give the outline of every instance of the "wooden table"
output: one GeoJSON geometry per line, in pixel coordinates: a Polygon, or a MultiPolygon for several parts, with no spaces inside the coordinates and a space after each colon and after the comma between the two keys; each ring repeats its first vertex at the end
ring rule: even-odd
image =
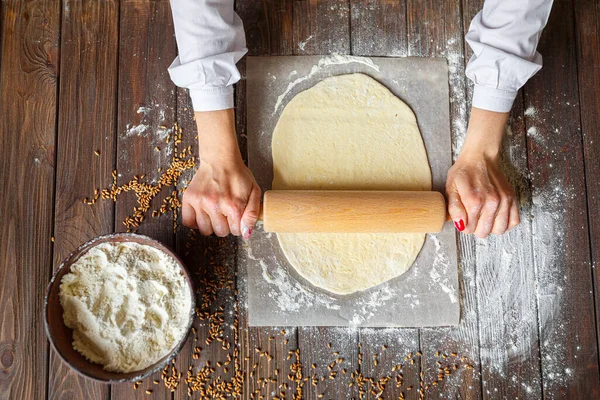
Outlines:
{"type": "MultiPolygon", "coordinates": [[[[403,384],[399,389],[392,378],[381,398],[417,398],[421,372],[427,388],[426,398],[599,398],[598,333],[599,278],[593,265],[600,257],[600,76],[600,3],[596,0],[557,0],[538,49],[544,55],[544,67],[518,95],[507,130],[503,166],[520,199],[522,224],[508,235],[481,240],[461,235],[460,250],[462,321],[459,327],[434,329],[247,328],[243,292],[235,290],[242,280],[235,275],[237,240],[194,239],[168,215],[144,220],[138,232],[157,238],[186,256],[202,287],[199,305],[204,319],[196,322],[198,342],[191,340],[177,359],[176,367],[185,377],[189,364],[203,366],[208,360],[217,371],[211,376],[230,381],[234,369],[216,365],[237,347],[243,375],[243,399],[256,392],[268,399],[278,395],[284,382],[288,384],[284,398],[292,398],[299,386],[287,378],[292,363],[302,367],[303,376],[325,376],[316,387],[306,381],[302,387],[304,398],[358,398],[357,384],[349,388],[351,371],[376,379],[397,374],[392,367],[402,362],[403,384]],[[450,357],[457,351],[473,369],[462,367],[433,387],[442,353],[450,357]],[[222,342],[204,343],[212,325],[213,335],[233,344],[223,351],[222,342]],[[342,357],[335,379],[329,379],[328,363],[342,357]],[[412,351],[414,363],[403,359],[412,351]],[[287,356],[299,348],[299,358],[287,356]],[[233,325],[240,327],[235,342],[233,325]],[[198,356],[193,355],[195,347],[203,347],[198,356]]],[[[173,395],[162,385],[146,379],[135,392],[130,384],[107,386],[81,378],[60,361],[47,342],[43,327],[43,295],[51,274],[69,252],[91,237],[126,229],[122,222],[136,204],[134,195],[121,195],[116,203],[104,200],[88,206],[82,199],[111,184],[113,170],[118,170],[120,184],[141,173],[153,180],[169,162],[173,149],[153,133],[162,125],[171,126],[176,120],[183,128],[183,145],[194,145],[194,122],[188,95],[171,84],[166,69],[177,53],[168,1],[5,1],[1,3],[0,34],[0,221],[0,399],[83,398],[187,398],[184,378],[173,395]]],[[[368,0],[238,0],[236,7],[246,27],[250,55],[352,54],[362,56],[446,56],[451,67],[451,113],[455,157],[464,137],[472,87],[463,75],[470,52],[463,38],[482,1],[368,0]]],[[[236,87],[237,127],[243,152],[246,138],[245,80],[236,87]]],[[[157,205],[170,193],[162,193],[155,201],[157,205]]]]}

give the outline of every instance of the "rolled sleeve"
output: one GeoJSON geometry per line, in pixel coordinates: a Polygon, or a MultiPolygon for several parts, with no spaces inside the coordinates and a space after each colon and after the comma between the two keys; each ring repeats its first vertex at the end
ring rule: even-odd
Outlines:
{"type": "Polygon", "coordinates": [[[466,76],[474,82],[473,107],[499,112],[508,112],[511,108],[518,91],[542,66],[542,57],[536,50],[541,32],[547,22],[552,4],[552,0],[486,0],[483,10],[474,17],[465,39],[472,49],[473,54],[466,68],[466,76]]]}
{"type": "Polygon", "coordinates": [[[233,9],[233,0],[171,0],[174,23],[179,55],[173,62],[169,68],[170,77],[177,86],[189,89],[194,111],[209,111],[233,108],[233,85],[241,79],[236,64],[247,52],[242,21],[233,9]]]}
{"type": "Polygon", "coordinates": [[[190,89],[189,93],[194,107],[194,111],[210,111],[223,110],[231,108],[234,108],[234,94],[232,85],[227,87],[220,87],[197,89],[190,89]]]}
{"type": "Polygon", "coordinates": [[[518,92],[487,87],[479,85],[475,85],[472,101],[472,106],[478,108],[491,111],[500,112],[509,112],[511,109],[515,98],[518,92]]]}

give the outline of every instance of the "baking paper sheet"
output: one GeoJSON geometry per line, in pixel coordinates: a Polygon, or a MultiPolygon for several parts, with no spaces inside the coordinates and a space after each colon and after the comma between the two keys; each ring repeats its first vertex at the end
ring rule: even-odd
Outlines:
{"type": "MultiPolygon", "coordinates": [[[[299,275],[288,263],[280,247],[276,234],[265,233],[259,225],[250,241],[245,242],[240,253],[241,275],[247,273],[247,293],[249,326],[330,326],[399,327],[444,326],[458,324],[460,313],[456,241],[456,234],[452,223],[448,222],[441,233],[427,235],[423,248],[411,269],[402,276],[365,291],[345,296],[332,294],[313,286],[299,275]]],[[[446,174],[451,165],[451,146],[449,108],[448,70],[446,58],[367,58],[335,55],[327,56],[247,57],[247,116],[249,165],[263,191],[270,189],[272,178],[271,140],[273,131],[284,107],[296,94],[331,76],[359,72],[369,75],[384,85],[411,107],[416,116],[426,147],[432,171],[433,190],[444,192],[446,174]]]]}

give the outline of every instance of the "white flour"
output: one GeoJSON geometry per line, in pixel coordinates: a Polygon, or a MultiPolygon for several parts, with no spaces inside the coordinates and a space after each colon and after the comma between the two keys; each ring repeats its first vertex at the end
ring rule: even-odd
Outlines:
{"type": "Polygon", "coordinates": [[[245,247],[249,258],[253,260],[258,261],[261,267],[263,279],[277,289],[269,291],[268,296],[274,300],[281,311],[290,312],[297,312],[304,308],[309,307],[314,304],[320,304],[329,309],[337,310],[340,307],[335,304],[336,299],[322,293],[318,293],[309,288],[302,285],[289,275],[284,267],[283,267],[273,258],[277,266],[270,271],[265,261],[254,256],[251,247],[246,244],[245,247]]]}
{"type": "Polygon", "coordinates": [[[458,302],[457,289],[450,282],[449,269],[451,265],[447,254],[436,235],[428,235],[427,241],[432,241],[435,252],[433,263],[422,267],[415,265],[409,270],[405,283],[399,285],[392,282],[386,282],[371,290],[353,297],[352,310],[349,315],[345,309],[347,305],[345,300],[341,300],[322,291],[318,291],[309,286],[298,281],[296,277],[291,275],[287,267],[280,264],[275,255],[268,255],[266,259],[254,255],[251,244],[245,243],[243,247],[248,258],[256,263],[250,264],[249,268],[260,268],[262,280],[267,283],[265,292],[261,294],[268,296],[282,315],[300,313],[304,310],[319,307],[339,311],[341,316],[347,320],[350,327],[357,327],[367,322],[387,308],[390,303],[402,302],[412,309],[420,310],[425,305],[420,298],[428,293],[419,293],[415,287],[417,280],[427,282],[429,291],[446,295],[449,302],[454,303],[458,302]],[[424,275],[421,270],[429,272],[424,275]]]}
{"type": "Polygon", "coordinates": [[[334,54],[320,59],[317,64],[313,66],[311,70],[308,74],[289,83],[286,89],[282,94],[278,96],[277,101],[274,108],[273,115],[275,115],[282,104],[282,102],[294,87],[303,82],[309,79],[317,73],[322,70],[333,65],[356,63],[365,65],[377,71],[381,70],[378,66],[374,64],[372,60],[368,58],[345,55],[334,54]]]}
{"type": "Polygon", "coordinates": [[[304,51],[306,45],[313,37],[313,35],[310,35],[306,40],[299,42],[298,45],[299,50],[304,51]]]}
{"type": "Polygon", "coordinates": [[[528,117],[535,117],[537,114],[537,110],[535,107],[531,106],[524,111],[524,115],[528,117]]]}
{"type": "Polygon", "coordinates": [[[433,267],[430,272],[430,276],[432,284],[437,284],[441,287],[442,291],[448,295],[449,299],[453,303],[458,303],[457,291],[454,287],[441,278],[447,275],[447,269],[451,266],[447,256],[441,248],[441,244],[438,238],[435,234],[430,234],[429,237],[433,241],[435,248],[435,257],[433,263],[433,267]]]}
{"type": "Polygon", "coordinates": [[[92,247],[71,266],[71,271],[63,277],[60,287],[60,301],[64,311],[63,317],[66,325],[73,329],[73,348],[93,362],[102,364],[105,370],[117,372],[129,372],[141,370],[155,363],[168,354],[181,340],[187,332],[192,304],[191,291],[176,261],[167,254],[152,247],[129,242],[121,243],[105,243],[92,247]]]}
{"type": "Polygon", "coordinates": [[[126,127],[125,137],[136,136],[143,136],[147,135],[147,133],[151,131],[151,126],[146,124],[141,124],[135,125],[127,124],[126,127]]]}

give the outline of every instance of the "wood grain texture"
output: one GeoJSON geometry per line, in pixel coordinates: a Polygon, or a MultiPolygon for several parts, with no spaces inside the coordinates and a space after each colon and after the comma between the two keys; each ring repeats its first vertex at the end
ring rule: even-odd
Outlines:
{"type": "MultiPolygon", "coordinates": [[[[484,241],[476,240],[477,271],[475,276],[479,324],[482,391],[484,398],[512,398],[524,396],[534,398],[541,397],[541,384],[536,293],[536,281],[533,262],[533,249],[530,242],[531,234],[531,192],[527,175],[527,151],[523,111],[523,100],[520,95],[515,101],[507,127],[502,150],[502,169],[515,191],[520,207],[521,225],[510,233],[499,237],[493,236],[484,241]]],[[[472,18],[483,8],[483,1],[463,1],[463,12],[465,34],[472,18]]],[[[473,85],[469,84],[467,88],[469,100],[471,98],[473,85]]],[[[471,56],[471,49],[466,44],[466,60],[471,56]]]]}
{"type": "MultiPolygon", "coordinates": [[[[597,136],[600,131],[600,26],[600,2],[587,0],[574,2],[576,44],[577,52],[579,101],[583,139],[584,157],[591,246],[592,265],[596,265],[600,259],[600,179],[596,178],[600,175],[600,141],[597,136]]],[[[596,311],[596,328],[600,335],[600,276],[594,267],[594,284],[596,311]]]]}
{"type": "MultiPolygon", "coordinates": [[[[198,290],[198,283],[196,278],[199,271],[205,267],[205,238],[199,235],[192,240],[190,229],[179,224],[177,230],[175,241],[175,247],[178,255],[182,257],[186,266],[194,278],[194,283],[198,290]]],[[[181,147],[193,146],[193,154],[198,155],[197,141],[195,138],[196,127],[193,115],[193,108],[191,104],[191,100],[184,89],[178,88],[176,92],[177,99],[176,110],[176,120],[186,134],[183,135],[181,147]]],[[[185,376],[187,368],[194,363],[193,355],[198,339],[195,339],[200,335],[195,335],[191,334],[187,342],[177,356],[175,365],[178,370],[185,376]]],[[[189,399],[183,380],[180,385],[173,395],[174,399],[189,399]]],[[[177,188],[180,189],[187,186],[187,181],[191,180],[195,171],[188,170],[182,178],[177,188]]],[[[193,326],[199,331],[199,325],[196,320],[193,326]]],[[[198,301],[195,302],[199,306],[198,301]]]]}
{"type": "Polygon", "coordinates": [[[352,380],[351,375],[354,371],[359,371],[358,358],[359,349],[357,339],[357,331],[352,329],[335,327],[298,327],[298,347],[301,351],[301,357],[303,368],[303,376],[308,379],[303,388],[304,399],[318,400],[320,394],[325,398],[346,399],[353,398],[359,398],[357,386],[350,387],[349,384],[352,380]],[[332,372],[336,374],[330,379],[332,372]]]}
{"type": "MultiPolygon", "coordinates": [[[[409,329],[387,328],[382,329],[362,328],[359,333],[359,349],[362,354],[362,364],[360,370],[364,377],[373,378],[376,382],[385,377],[391,377],[390,381],[385,385],[385,389],[380,397],[386,399],[398,399],[402,396],[407,399],[418,399],[420,388],[421,358],[418,354],[420,347],[418,329],[409,329]]],[[[377,398],[380,391],[371,392],[374,386],[368,385],[368,398],[377,398]]]]}
{"type": "MultiPolygon", "coordinates": [[[[54,264],[56,268],[65,257],[82,243],[94,237],[113,232],[113,223],[114,209],[112,202],[100,202],[93,206],[82,203],[85,197],[92,198],[95,189],[101,188],[111,182],[111,174],[114,167],[117,76],[118,30],[119,11],[117,2],[68,1],[63,4],[62,15],[60,95],[59,102],[55,217],[55,241],[54,264]]],[[[78,398],[108,398],[108,387],[80,377],[58,358],[53,351],[50,361],[50,376],[48,398],[61,398],[71,396],[78,398]]]]}
{"type": "MultiPolygon", "coordinates": [[[[459,352],[470,363],[476,367],[474,371],[460,369],[435,387],[430,387],[428,393],[432,396],[454,397],[476,399],[482,397],[479,373],[481,367],[479,361],[479,343],[477,321],[477,306],[476,289],[474,282],[476,274],[475,242],[472,236],[459,235],[459,276],[461,311],[461,321],[458,327],[421,330],[422,369],[426,383],[432,382],[437,376],[439,358],[434,355],[438,352],[445,353],[459,352]]],[[[450,113],[454,159],[459,155],[466,132],[467,120],[466,82],[464,74],[465,62],[463,37],[464,33],[463,19],[460,1],[441,2],[418,0],[407,0],[408,32],[408,56],[447,57],[449,67],[450,99],[450,113]]]]}
{"type": "MultiPolygon", "coordinates": [[[[125,157],[117,162],[117,138],[125,134],[127,123],[142,123],[139,106],[162,98],[175,108],[165,110],[166,127],[176,118],[184,128],[184,144],[196,146],[195,125],[186,91],[176,93],[165,72],[174,55],[171,18],[166,0],[118,1],[65,0],[61,2],[7,0],[0,3],[0,178],[5,193],[0,197],[0,261],[0,399],[27,398],[110,398],[108,387],[77,377],[47,346],[42,325],[42,294],[52,271],[71,250],[89,238],[114,231],[133,204],[131,197],[115,210],[110,200],[89,206],[81,200],[111,183],[111,172],[118,164],[124,178],[156,169],[153,137],[120,140],[118,153],[125,157]],[[130,31],[119,40],[119,20],[130,31]]],[[[598,141],[600,98],[600,5],[594,0],[558,0],[539,49],[544,57],[544,68],[531,80],[515,103],[504,145],[503,166],[521,201],[522,226],[505,237],[478,241],[463,235],[459,236],[462,316],[460,327],[415,330],[361,329],[362,374],[376,378],[390,374],[390,368],[408,352],[421,348],[424,357],[405,371],[403,387],[418,386],[420,370],[427,381],[434,375],[437,350],[456,350],[467,354],[476,367],[476,374],[462,372],[428,393],[426,397],[461,398],[600,398],[597,345],[600,277],[591,266],[600,258],[600,225],[598,141]],[[529,319],[538,309],[538,323],[529,319]]],[[[439,2],[431,0],[238,0],[235,5],[246,27],[250,55],[325,54],[447,56],[450,68],[451,116],[454,158],[458,155],[465,135],[470,91],[463,71],[470,52],[462,37],[482,0],[439,2]]],[[[326,376],[335,351],[340,351],[347,377],[304,384],[306,398],[358,398],[356,387],[348,388],[349,374],[358,367],[358,330],[338,328],[247,328],[243,277],[236,277],[238,292],[223,288],[208,311],[227,310],[223,338],[233,341],[231,325],[238,314],[241,326],[239,342],[245,374],[244,400],[256,389],[267,399],[285,382],[294,358],[287,359],[288,351],[300,348],[304,375],[326,376]],[[258,384],[259,378],[272,377],[276,383],[258,384]],[[270,362],[255,348],[274,356],[270,362]],[[257,374],[248,376],[257,362],[257,374]]],[[[225,268],[228,276],[236,276],[240,241],[190,238],[189,229],[179,226],[175,242],[170,218],[156,220],[148,219],[142,231],[175,245],[197,277],[225,268]]],[[[227,353],[218,345],[204,346],[199,360],[191,358],[195,344],[192,337],[175,362],[185,378],[186,367],[224,360],[227,353]]],[[[243,78],[236,88],[236,124],[242,154],[246,157],[245,62],[238,63],[243,78]]],[[[135,395],[129,385],[113,388],[113,398],[130,398],[135,395]]],[[[208,321],[195,322],[200,342],[209,334],[208,321]]],[[[400,391],[391,380],[382,398],[398,398],[400,391]]],[[[161,114],[150,114],[143,120],[155,129],[161,114]]],[[[174,397],[188,399],[183,379],[174,397]]],[[[171,398],[170,394],[153,385],[154,397],[171,398]]],[[[291,384],[284,396],[289,399],[298,388],[291,384]]],[[[232,372],[217,371],[228,380],[232,372]]],[[[149,379],[139,390],[151,387],[149,379]]],[[[416,390],[406,396],[418,398],[416,390]]]]}
{"type": "Polygon", "coordinates": [[[536,279],[533,258],[534,250],[531,245],[532,230],[531,219],[531,191],[527,177],[523,172],[527,170],[527,157],[526,134],[523,116],[523,99],[519,95],[514,104],[504,140],[502,155],[502,168],[509,182],[515,190],[516,198],[520,206],[521,223],[516,229],[502,236],[492,236],[486,240],[476,240],[477,273],[476,277],[479,323],[481,374],[484,398],[516,398],[520,397],[541,398],[542,394],[539,349],[538,320],[536,292],[536,279]]]}
{"type": "Polygon", "coordinates": [[[347,0],[294,0],[293,9],[293,55],[326,55],[334,53],[341,54],[351,54],[350,31],[350,8],[347,0]]]}
{"type": "MultiPolygon", "coordinates": [[[[134,175],[145,176],[142,181],[156,182],[161,174],[157,168],[167,169],[173,153],[172,143],[166,144],[165,139],[175,120],[176,102],[176,91],[166,70],[176,55],[173,22],[168,1],[149,1],[121,1],[120,6],[119,65],[116,168],[119,174],[118,183],[122,184],[132,179],[134,175]]],[[[143,381],[135,391],[132,384],[120,384],[111,386],[111,399],[151,398],[158,399],[171,398],[171,393],[162,383],[160,370],[143,381]],[[156,380],[160,381],[159,386],[152,383],[156,380]],[[150,395],[146,394],[146,390],[152,390],[150,395]]],[[[171,213],[152,218],[150,211],[137,232],[151,237],[174,249],[173,219],[171,213]]],[[[133,192],[120,195],[115,208],[115,231],[127,231],[123,222],[137,204],[133,192]]],[[[161,206],[162,200],[176,188],[170,187],[165,189],[153,200],[151,211],[161,206]]]]}
{"type": "MultiPolygon", "coordinates": [[[[348,2],[343,0],[307,0],[301,1],[295,0],[293,7],[293,55],[326,55],[334,53],[345,54],[351,54],[350,15],[350,6],[348,2]]],[[[328,346],[329,343],[336,343],[342,356],[346,359],[348,373],[358,369],[357,358],[358,332],[351,330],[346,333],[338,328],[327,328],[303,327],[298,329],[298,345],[305,376],[310,372],[313,363],[320,364],[329,364],[332,351],[328,346]]],[[[307,382],[306,389],[306,399],[316,399],[322,393],[330,398],[346,399],[351,392],[353,396],[357,396],[358,391],[352,390],[343,382],[349,378],[340,376],[337,380],[331,381],[327,378],[316,387],[307,382]]]]}
{"type": "Polygon", "coordinates": [[[45,398],[48,375],[48,346],[43,326],[43,296],[52,268],[52,242],[55,152],[56,108],[60,23],[60,9],[54,1],[21,2],[17,1],[4,1],[0,5],[2,63],[0,85],[0,180],[3,190],[0,200],[0,218],[2,222],[0,229],[0,357],[0,399],[45,398]]]}
{"type": "MultiPolygon", "coordinates": [[[[282,390],[290,398],[297,389],[295,383],[287,378],[295,358],[291,357],[287,359],[288,351],[298,349],[297,332],[296,327],[282,327],[262,328],[246,326],[248,319],[246,306],[247,280],[245,269],[238,265],[236,281],[240,334],[240,343],[242,366],[245,372],[245,380],[243,398],[259,399],[261,395],[269,398],[273,392],[278,396],[282,390]],[[273,357],[270,361],[264,356],[264,352],[273,357]],[[275,382],[266,382],[258,380],[266,378],[275,382]],[[257,352],[257,348],[262,350],[257,352]]],[[[248,46],[250,55],[291,55],[293,50],[293,2],[289,0],[269,0],[264,2],[254,1],[236,2],[236,10],[244,22],[248,46]]],[[[236,86],[235,98],[236,114],[236,128],[241,152],[245,162],[247,162],[247,132],[245,60],[237,64],[243,78],[236,86]]],[[[241,247],[243,241],[237,241],[241,247]]]]}
{"type": "MultiPolygon", "coordinates": [[[[401,393],[408,399],[415,399],[419,397],[419,389],[421,358],[415,358],[412,365],[405,362],[403,358],[411,352],[416,353],[420,348],[418,329],[359,329],[358,341],[362,344],[359,351],[363,353],[362,365],[357,366],[364,377],[372,378],[376,381],[386,376],[390,376],[394,379],[386,385],[381,398],[399,398],[401,393]],[[402,385],[398,387],[395,380],[399,371],[393,370],[398,364],[405,364],[401,370],[402,378],[402,385]],[[375,366],[373,355],[377,357],[375,366]],[[384,352],[382,346],[388,347],[384,352]]],[[[369,56],[406,55],[408,50],[407,45],[408,41],[406,11],[406,2],[378,2],[366,0],[351,0],[351,32],[352,54],[358,56],[369,56]]],[[[369,391],[373,388],[369,384],[367,395],[370,399],[376,397],[369,391]]],[[[359,393],[355,388],[354,395],[359,393]]]]}
{"type": "Polygon", "coordinates": [[[236,11],[243,21],[249,55],[285,55],[292,54],[293,43],[292,30],[293,0],[249,0],[236,2],[236,11]]]}
{"type": "Polygon", "coordinates": [[[575,38],[572,4],[568,1],[556,1],[538,48],[544,59],[544,68],[530,80],[525,90],[526,125],[528,134],[528,163],[531,177],[533,205],[532,209],[533,221],[532,229],[535,267],[538,279],[538,302],[540,326],[541,363],[544,398],[596,398],[600,397],[595,317],[586,202],[582,140],[578,92],[575,38]]]}
{"type": "Polygon", "coordinates": [[[351,28],[351,38],[352,54],[362,56],[406,56],[407,50],[406,1],[386,0],[379,1],[373,0],[350,0],[351,28]]]}

